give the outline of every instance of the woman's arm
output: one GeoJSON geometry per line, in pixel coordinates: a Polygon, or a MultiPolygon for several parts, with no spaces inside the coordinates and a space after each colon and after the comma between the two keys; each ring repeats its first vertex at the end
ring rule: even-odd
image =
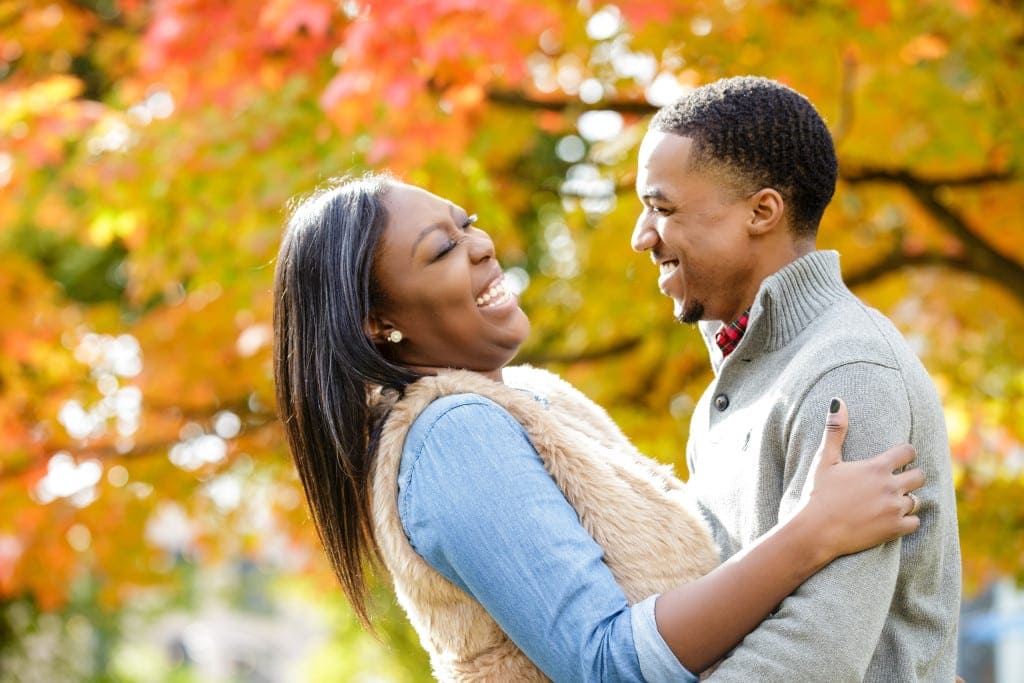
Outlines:
{"type": "Polygon", "coordinates": [[[434,568],[481,603],[501,627],[548,676],[558,681],[633,680],[695,680],[684,667],[697,672],[732,648],[790,592],[835,555],[857,549],[849,537],[868,546],[891,536],[891,516],[884,521],[884,532],[869,523],[865,500],[882,488],[881,476],[852,475],[848,466],[871,464],[874,460],[835,466],[843,432],[831,433],[819,470],[823,487],[808,498],[808,513],[799,515],[708,576],[657,597],[655,613],[659,633],[643,629],[650,601],[630,607],[603,559],[603,555],[541,463],[521,426],[499,407],[483,398],[450,397],[437,401],[420,416],[407,438],[400,479],[399,508],[403,525],[415,549],[434,568]],[[846,540],[844,546],[823,547],[823,537],[837,533],[846,540]],[[671,674],[664,661],[673,657],[683,664],[671,674]],[[829,501],[833,486],[844,490],[829,501]]]}
{"type": "Polygon", "coordinates": [[[762,621],[791,592],[835,557],[859,551],[915,531],[920,523],[918,517],[907,514],[913,502],[905,493],[921,487],[925,475],[918,469],[892,474],[913,460],[914,450],[908,445],[894,448],[868,460],[842,463],[841,450],[847,427],[846,406],[839,400],[836,412],[827,415],[825,433],[811,469],[811,479],[800,511],[707,575],[660,595],[656,605],[656,619],[660,633],[681,662],[691,671],[702,671],[722,657],[762,621]]]}
{"type": "Polygon", "coordinates": [[[632,608],[604,560],[602,550],[582,526],[577,515],[543,465],[521,425],[497,405],[481,396],[465,395],[439,398],[422,413],[407,436],[399,480],[399,510],[402,523],[415,550],[436,570],[481,603],[502,629],[546,675],[559,683],[601,681],[694,681],[664,642],[654,625],[653,600],[632,608]]]}

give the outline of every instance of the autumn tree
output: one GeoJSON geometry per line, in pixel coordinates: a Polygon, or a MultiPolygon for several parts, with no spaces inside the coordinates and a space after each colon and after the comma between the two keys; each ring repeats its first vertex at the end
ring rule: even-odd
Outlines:
{"type": "Polygon", "coordinates": [[[672,322],[649,262],[627,249],[638,206],[632,192],[636,146],[654,109],[696,86],[723,76],[756,72],[789,83],[814,101],[832,128],[841,162],[840,189],[822,224],[819,246],[841,250],[846,278],[860,295],[894,319],[931,370],[943,397],[954,452],[967,580],[972,588],[1001,573],[1021,576],[1024,412],[1024,225],[1021,51],[1024,21],[1012,2],[971,0],[933,2],[736,0],[605,4],[546,0],[347,0],[119,0],[0,2],[0,298],[0,595],[11,601],[29,595],[43,612],[60,607],[83,576],[103,609],[114,610],[153,585],[174,591],[185,565],[245,556],[290,571],[309,571],[330,586],[275,417],[270,366],[270,282],[286,201],[337,174],[384,167],[473,209],[496,238],[503,262],[520,284],[535,330],[520,360],[553,367],[605,405],[645,450],[682,469],[689,412],[710,374],[697,334],[672,322]],[[159,533],[169,518],[181,522],[178,536],[159,533]]]}

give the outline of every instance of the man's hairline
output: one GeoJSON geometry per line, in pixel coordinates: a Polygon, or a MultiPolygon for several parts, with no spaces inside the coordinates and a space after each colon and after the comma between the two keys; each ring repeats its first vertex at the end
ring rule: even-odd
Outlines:
{"type": "Polygon", "coordinates": [[[716,178],[740,200],[764,189],[772,189],[782,196],[785,206],[784,210],[788,229],[794,240],[816,239],[820,222],[808,230],[797,225],[793,219],[791,203],[792,192],[775,187],[750,181],[736,165],[707,153],[706,141],[702,136],[674,129],[668,126],[656,125],[656,117],[648,127],[648,131],[672,135],[691,140],[691,145],[684,170],[708,174],[716,178]],[[788,195],[790,201],[786,201],[788,195]]]}
{"type": "MultiPolygon", "coordinates": [[[[711,175],[722,182],[722,184],[734,192],[737,199],[747,196],[762,189],[761,187],[753,188],[757,183],[746,182],[742,172],[736,165],[717,158],[707,152],[707,143],[703,137],[689,132],[683,132],[667,127],[656,127],[652,125],[648,130],[660,133],[673,135],[677,137],[690,140],[691,145],[684,170],[688,172],[697,172],[711,175]]],[[[777,188],[772,188],[779,192],[783,192],[777,188]]]]}

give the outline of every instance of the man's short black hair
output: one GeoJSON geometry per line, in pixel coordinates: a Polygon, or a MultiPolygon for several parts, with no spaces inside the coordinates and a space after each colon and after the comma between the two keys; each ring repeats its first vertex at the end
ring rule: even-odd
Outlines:
{"type": "Polygon", "coordinates": [[[751,193],[765,187],[775,188],[783,196],[792,227],[796,235],[813,236],[826,207],[834,194],[838,168],[833,140],[824,122],[808,99],[794,90],[770,79],[745,76],[725,79],[700,87],[658,112],[650,124],[652,130],[672,133],[693,139],[690,168],[725,172],[740,190],[751,193]]]}

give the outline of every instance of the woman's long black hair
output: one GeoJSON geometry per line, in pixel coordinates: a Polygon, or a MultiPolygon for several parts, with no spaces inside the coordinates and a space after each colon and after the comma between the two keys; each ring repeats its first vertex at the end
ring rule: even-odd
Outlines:
{"type": "Polygon", "coordinates": [[[366,560],[376,554],[369,509],[369,480],[375,448],[369,394],[374,387],[402,387],[418,378],[415,373],[389,362],[366,336],[365,325],[380,294],[373,280],[373,260],[388,218],[383,199],[394,180],[385,175],[371,175],[334,182],[295,204],[283,236],[276,264],[274,283],[274,369],[278,410],[320,539],[344,591],[361,623],[368,627],[366,560]]]}

